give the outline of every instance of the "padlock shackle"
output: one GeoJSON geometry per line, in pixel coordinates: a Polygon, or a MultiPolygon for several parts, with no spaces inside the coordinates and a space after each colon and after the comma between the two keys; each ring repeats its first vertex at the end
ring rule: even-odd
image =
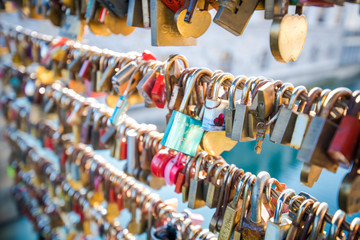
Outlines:
{"type": "Polygon", "coordinates": [[[209,181],[211,181],[212,171],[216,168],[225,164],[225,161],[223,159],[219,159],[217,160],[216,160],[212,163],[210,167],[208,167],[207,176],[207,181],[211,182],[209,181]]]}
{"type": "Polygon", "coordinates": [[[235,104],[236,98],[235,99],[236,91],[238,88],[242,89],[245,84],[247,80],[247,77],[243,75],[239,75],[241,76],[237,76],[232,83],[229,90],[229,107],[230,109],[234,109],[235,108],[235,104]]]}
{"type": "Polygon", "coordinates": [[[293,91],[294,89],[294,88],[293,84],[289,83],[286,83],[282,84],[278,91],[276,93],[275,110],[276,111],[278,110],[283,103],[283,101],[284,95],[286,91],[293,91]]]}
{"type": "MultiPolygon", "coordinates": [[[[214,175],[214,179],[213,177],[212,182],[215,186],[216,185],[217,179],[218,179],[220,174],[221,174],[223,170],[230,167],[230,165],[226,163],[224,163],[224,164],[217,168],[215,173],[214,175]]],[[[225,175],[224,178],[225,180],[225,175]]]]}
{"type": "Polygon", "coordinates": [[[195,172],[194,179],[198,180],[199,178],[200,173],[202,165],[203,165],[204,159],[207,154],[206,152],[202,152],[196,156],[196,161],[195,172]]]}
{"type": "Polygon", "coordinates": [[[320,114],[319,116],[324,118],[328,118],[332,109],[339,98],[346,98],[350,99],[352,95],[352,93],[350,89],[344,87],[340,87],[333,90],[332,90],[326,98],[324,104],[324,106],[320,112],[320,114]]]}
{"type": "Polygon", "coordinates": [[[296,194],[296,192],[292,189],[285,189],[280,195],[277,201],[276,208],[274,215],[274,223],[277,224],[281,224],[281,216],[283,212],[286,201],[290,198],[290,199],[294,197],[296,194]]]}
{"type": "Polygon", "coordinates": [[[184,113],[186,105],[187,105],[191,95],[193,89],[198,78],[203,76],[204,75],[210,75],[211,77],[211,71],[205,68],[200,68],[202,69],[198,69],[195,71],[190,75],[190,79],[187,82],[183,99],[180,106],[178,111],[184,113]]]}
{"type": "Polygon", "coordinates": [[[341,226],[344,221],[345,221],[346,217],[346,213],[343,211],[339,209],[335,212],[331,222],[331,226],[328,235],[328,240],[337,240],[337,238],[339,235],[341,231],[341,226]]]}
{"type": "Polygon", "coordinates": [[[309,114],[311,110],[313,105],[316,104],[317,104],[318,98],[320,97],[323,90],[322,89],[318,87],[314,87],[309,91],[308,96],[305,107],[304,108],[302,112],[305,114],[309,114]]]}
{"type": "Polygon", "coordinates": [[[359,112],[360,108],[360,90],[357,90],[353,92],[352,97],[350,103],[348,107],[347,115],[354,116],[354,117],[358,117],[359,112]]]}
{"type": "Polygon", "coordinates": [[[185,179],[184,184],[188,184],[190,183],[190,179],[191,169],[196,162],[197,157],[196,159],[196,157],[192,157],[185,166],[185,179]]]}
{"type": "Polygon", "coordinates": [[[312,199],[307,199],[303,201],[299,207],[296,217],[295,222],[300,224],[303,219],[303,218],[305,215],[307,210],[311,208],[313,206],[314,202],[312,199]]]}
{"type": "Polygon", "coordinates": [[[241,102],[239,103],[247,105],[249,100],[250,100],[251,88],[252,84],[258,79],[255,77],[249,77],[251,78],[247,78],[243,88],[242,91],[242,93],[241,102]]]}
{"type": "Polygon", "coordinates": [[[262,198],[265,186],[270,177],[269,173],[264,171],[262,171],[258,173],[254,186],[252,190],[251,199],[251,215],[250,217],[252,222],[257,223],[261,222],[262,218],[261,215],[261,211],[262,207],[261,206],[262,202],[262,198]]]}
{"type": "MultiPolygon", "coordinates": [[[[253,186],[253,184],[257,179],[257,177],[256,176],[252,174],[249,178],[245,186],[244,192],[243,199],[240,216],[239,223],[238,223],[240,227],[242,227],[245,216],[248,209],[249,204],[252,204],[249,202],[252,202],[252,193],[255,186],[253,186]]],[[[252,206],[251,207],[252,209],[252,206]]]]}
{"type": "Polygon", "coordinates": [[[271,84],[273,84],[273,80],[271,79],[265,79],[261,81],[252,88],[252,94],[251,92],[252,100],[251,98],[252,102],[253,102],[255,98],[256,97],[258,92],[261,87],[268,83],[271,84]]]}
{"type": "Polygon", "coordinates": [[[353,219],[350,225],[350,229],[348,237],[348,240],[355,240],[356,235],[358,234],[358,230],[360,229],[360,218],[358,217],[357,217],[353,219]]]}
{"type": "Polygon", "coordinates": [[[212,95],[211,100],[218,100],[219,96],[219,93],[222,86],[225,85],[225,86],[228,85],[230,86],[234,79],[234,77],[232,74],[228,73],[222,73],[216,80],[213,84],[214,84],[212,90],[212,95]]]}
{"type": "Polygon", "coordinates": [[[176,55],[171,55],[164,64],[164,75],[165,85],[167,100],[168,101],[170,100],[172,89],[172,85],[170,77],[170,70],[172,66],[176,60],[180,60],[183,62],[185,70],[187,67],[188,69],[188,61],[186,57],[182,55],[174,54],[176,55]]]}
{"type": "Polygon", "coordinates": [[[230,206],[234,209],[237,209],[237,206],[242,195],[245,195],[243,194],[245,187],[245,186],[247,182],[252,174],[250,172],[246,172],[246,173],[242,175],[236,188],[236,191],[233,199],[230,206]]]}
{"type": "Polygon", "coordinates": [[[321,93],[320,97],[317,102],[316,111],[316,115],[319,115],[324,106],[324,103],[327,97],[331,91],[330,89],[323,89],[321,93]]]}
{"type": "Polygon", "coordinates": [[[324,220],[325,216],[328,211],[329,208],[327,203],[323,202],[322,201],[316,211],[313,227],[311,230],[310,234],[309,239],[315,239],[318,237],[319,233],[322,233],[324,229],[325,224],[324,220]]]}
{"type": "MultiPolygon", "coordinates": [[[[287,107],[289,109],[293,109],[296,103],[296,101],[300,99],[301,97],[301,95],[306,95],[307,98],[307,90],[305,86],[300,85],[300,86],[295,87],[293,91],[289,100],[289,103],[287,107]]],[[[302,110],[301,107],[301,105],[304,106],[304,104],[299,104],[297,111],[299,111],[298,112],[302,110]]]]}

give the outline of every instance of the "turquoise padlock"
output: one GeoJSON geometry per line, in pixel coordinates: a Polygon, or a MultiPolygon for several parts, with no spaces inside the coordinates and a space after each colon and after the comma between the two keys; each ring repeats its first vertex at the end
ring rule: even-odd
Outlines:
{"type": "Polygon", "coordinates": [[[197,80],[204,75],[211,76],[211,71],[207,69],[198,69],[192,74],[187,82],[183,100],[182,101],[178,111],[173,111],[169,121],[163,138],[161,144],[164,146],[191,156],[195,156],[202,138],[204,131],[201,127],[202,121],[185,114],[184,112],[187,105],[193,89],[197,80]]]}
{"type": "Polygon", "coordinates": [[[110,120],[110,123],[114,126],[118,125],[121,122],[123,114],[128,110],[129,106],[129,101],[127,96],[120,96],[118,100],[114,109],[114,111],[109,120],[110,120]]]}

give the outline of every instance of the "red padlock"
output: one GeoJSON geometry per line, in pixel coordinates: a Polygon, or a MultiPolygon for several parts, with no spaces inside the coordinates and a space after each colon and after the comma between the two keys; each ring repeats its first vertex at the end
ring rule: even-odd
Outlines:
{"type": "Polygon", "coordinates": [[[167,149],[162,149],[157,153],[154,156],[151,162],[151,171],[156,177],[160,177],[163,178],[164,176],[164,171],[167,164],[171,159],[175,157],[175,155],[174,151],[166,148],[167,149]]]}
{"type": "Polygon", "coordinates": [[[155,71],[154,73],[153,71],[146,74],[143,79],[142,79],[138,82],[142,83],[141,90],[139,90],[139,93],[147,99],[150,100],[152,99],[151,94],[152,96],[152,90],[155,84],[159,73],[155,71]]]}
{"type": "Polygon", "coordinates": [[[142,54],[142,60],[144,61],[148,61],[152,60],[156,61],[157,59],[153,53],[148,50],[144,50],[142,54]]]}
{"type": "Polygon", "coordinates": [[[337,130],[327,151],[329,156],[341,166],[344,168],[349,168],[353,161],[353,157],[355,152],[356,146],[358,142],[360,133],[360,124],[358,115],[360,108],[360,90],[356,90],[353,94],[347,113],[347,115],[343,117],[337,130]]]}
{"type": "Polygon", "coordinates": [[[126,160],[127,158],[127,139],[124,133],[124,137],[123,135],[120,142],[120,160],[126,160]]]}
{"type": "Polygon", "coordinates": [[[186,155],[182,153],[178,153],[176,157],[177,159],[176,164],[171,168],[169,176],[169,179],[172,184],[175,184],[177,180],[178,174],[184,169],[186,161],[187,161],[189,157],[186,155]]]}
{"type": "Polygon", "coordinates": [[[156,81],[151,92],[151,98],[156,106],[159,108],[164,108],[166,101],[165,82],[164,76],[163,74],[159,74],[156,79],[156,81]]]}

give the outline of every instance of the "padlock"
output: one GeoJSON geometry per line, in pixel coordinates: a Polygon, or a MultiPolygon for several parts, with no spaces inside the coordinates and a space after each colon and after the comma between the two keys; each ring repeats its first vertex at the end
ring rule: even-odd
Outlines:
{"type": "Polygon", "coordinates": [[[294,220],[289,228],[286,238],[286,240],[292,240],[297,239],[300,237],[300,233],[302,226],[302,222],[306,213],[314,203],[315,202],[311,199],[307,199],[302,202],[297,211],[298,211],[296,215],[296,219],[294,220]]]}
{"type": "Polygon", "coordinates": [[[360,179],[359,169],[360,167],[359,157],[360,152],[358,148],[357,156],[356,154],[352,168],[350,172],[346,174],[341,183],[338,195],[338,202],[339,208],[343,210],[349,214],[351,214],[359,211],[360,207],[360,200],[359,202],[360,196],[360,192],[357,187],[359,183],[360,179]]]}
{"type": "Polygon", "coordinates": [[[325,223],[325,215],[328,211],[328,204],[324,202],[321,202],[316,212],[314,221],[313,226],[310,233],[309,239],[324,240],[326,239],[326,232],[324,231],[325,223]]]}
{"type": "Polygon", "coordinates": [[[154,104],[159,108],[164,108],[166,101],[165,82],[164,78],[164,74],[163,74],[160,72],[157,76],[156,81],[151,91],[151,98],[154,104]]]}
{"type": "Polygon", "coordinates": [[[237,141],[242,141],[240,142],[255,140],[249,136],[248,127],[251,122],[252,122],[251,118],[253,117],[249,111],[249,110],[251,103],[251,86],[256,80],[257,79],[253,77],[247,79],[245,84],[242,90],[242,94],[240,104],[236,104],[235,109],[231,139],[237,141]]]}
{"type": "Polygon", "coordinates": [[[321,96],[323,90],[319,87],[315,87],[310,90],[308,96],[305,107],[304,107],[303,111],[298,113],[294,127],[294,129],[290,144],[290,146],[296,149],[300,149],[303,139],[308,127],[310,120],[313,116],[317,109],[316,110],[318,100],[321,96]],[[314,107],[316,109],[313,109],[313,105],[314,107]]]}
{"type": "Polygon", "coordinates": [[[208,169],[207,179],[208,183],[208,187],[206,195],[206,205],[211,208],[212,208],[216,207],[218,202],[220,193],[221,187],[224,183],[224,178],[225,174],[222,172],[225,171],[229,166],[229,165],[220,160],[218,160],[214,162],[213,166],[217,168],[215,172],[212,177],[212,168],[208,169]]]}
{"type": "Polygon", "coordinates": [[[135,86],[131,87],[132,83],[131,81],[135,80],[134,79],[130,79],[130,81],[123,95],[120,96],[116,103],[113,113],[109,119],[111,124],[115,126],[119,124],[123,119],[125,114],[129,107],[129,98],[135,89],[135,86]]]}
{"type": "Polygon", "coordinates": [[[185,178],[184,182],[181,187],[182,196],[182,200],[184,203],[188,201],[189,197],[190,181],[190,180],[193,176],[192,174],[193,170],[191,169],[195,168],[196,164],[197,156],[194,156],[190,161],[186,169],[185,176],[185,178]]]}
{"type": "Polygon", "coordinates": [[[329,147],[327,151],[328,155],[341,166],[345,168],[349,168],[352,162],[353,157],[359,137],[360,131],[360,124],[358,116],[360,109],[360,91],[355,91],[349,105],[346,116],[343,117],[338,127],[329,147]]]}
{"type": "Polygon", "coordinates": [[[280,195],[277,201],[275,214],[274,217],[267,222],[265,237],[264,239],[268,240],[271,239],[285,239],[286,237],[292,222],[292,219],[287,215],[283,214],[284,208],[285,203],[296,195],[295,191],[291,189],[285,189],[280,195]]]}
{"type": "Polygon", "coordinates": [[[175,190],[176,193],[182,193],[182,186],[185,184],[186,174],[190,165],[190,163],[194,161],[193,158],[189,157],[188,157],[184,167],[182,171],[179,173],[176,179],[175,190]]]}
{"type": "Polygon", "coordinates": [[[336,211],[333,217],[331,222],[331,226],[327,237],[328,240],[343,240],[345,239],[345,235],[342,230],[341,227],[341,226],[346,219],[346,213],[340,209],[336,211]]]}
{"type": "Polygon", "coordinates": [[[189,158],[189,157],[180,153],[177,157],[178,160],[177,161],[175,165],[171,168],[169,176],[169,179],[172,184],[176,184],[177,182],[178,177],[179,173],[183,170],[185,165],[189,158]]]}
{"type": "Polygon", "coordinates": [[[127,157],[126,170],[127,174],[133,175],[136,168],[137,169],[139,166],[139,159],[138,140],[138,132],[132,129],[128,131],[127,132],[127,157]]]}
{"type": "Polygon", "coordinates": [[[152,68],[148,70],[147,71],[147,72],[139,82],[137,85],[137,87],[138,91],[143,98],[144,98],[146,103],[152,103],[151,94],[153,88],[156,82],[157,78],[158,75],[162,66],[160,63],[156,62],[152,68]]]}
{"type": "Polygon", "coordinates": [[[301,112],[305,104],[304,99],[307,99],[307,89],[303,86],[297,86],[293,91],[288,104],[287,108],[281,108],[270,138],[270,141],[286,145],[290,144],[298,112],[301,112]],[[302,100],[297,106],[296,102],[302,100]]]}
{"type": "Polygon", "coordinates": [[[299,239],[302,240],[308,239],[309,235],[313,225],[316,213],[320,205],[320,202],[315,201],[312,205],[310,211],[310,213],[306,216],[304,225],[303,226],[302,230],[300,233],[299,239]]]}
{"type": "Polygon", "coordinates": [[[176,153],[173,151],[169,149],[162,149],[157,153],[156,153],[151,161],[151,171],[153,175],[157,177],[164,178],[164,172],[167,164],[171,159],[175,158],[176,153]]]}
{"type": "Polygon", "coordinates": [[[221,187],[219,198],[217,203],[216,210],[210,221],[209,228],[211,232],[215,233],[219,231],[220,229],[218,231],[217,227],[219,220],[224,216],[222,216],[225,211],[225,206],[223,205],[227,204],[230,196],[229,196],[231,192],[231,185],[235,171],[236,171],[236,166],[233,164],[228,167],[224,177],[224,182],[221,187]]]}
{"type": "Polygon", "coordinates": [[[217,78],[212,77],[212,82],[211,91],[209,91],[205,101],[205,108],[202,123],[202,129],[209,131],[221,131],[225,130],[225,108],[227,108],[229,104],[229,101],[221,98],[221,91],[226,91],[234,79],[234,75],[222,73],[216,77],[217,78]]]}
{"type": "Polygon", "coordinates": [[[243,232],[243,225],[245,217],[249,214],[249,210],[253,188],[254,188],[254,184],[256,180],[256,176],[255,175],[251,175],[245,186],[244,193],[242,200],[242,204],[241,209],[239,220],[236,226],[235,227],[233,235],[233,239],[239,240],[242,239],[243,235],[242,230],[243,232]]]}
{"type": "Polygon", "coordinates": [[[195,173],[193,177],[190,180],[189,192],[188,205],[189,208],[196,209],[205,206],[205,200],[203,199],[204,183],[206,177],[206,173],[202,168],[203,163],[204,161],[205,153],[201,153],[203,154],[199,154],[196,160],[195,167],[195,173]]]}
{"type": "Polygon", "coordinates": [[[210,71],[206,69],[199,69],[192,74],[185,92],[183,100],[179,109],[179,111],[173,111],[165,132],[164,136],[161,142],[162,145],[175,150],[191,156],[195,156],[202,137],[204,132],[201,128],[201,120],[196,119],[184,113],[186,106],[188,103],[193,88],[194,88],[196,80],[203,75],[211,75],[210,71]]]}
{"type": "Polygon", "coordinates": [[[351,91],[346,88],[338,88],[330,92],[324,103],[323,109],[321,109],[320,114],[312,118],[303,142],[302,146],[297,155],[297,159],[304,162],[324,168],[332,172],[336,172],[338,165],[331,160],[327,155],[327,150],[330,143],[335,133],[337,128],[337,124],[333,121],[327,119],[329,116],[331,111],[337,100],[341,99],[344,100],[351,98],[351,91]]]}
{"type": "Polygon", "coordinates": [[[262,205],[263,194],[266,183],[270,178],[269,173],[263,171],[263,172],[258,173],[251,195],[251,213],[245,217],[242,223],[241,234],[242,239],[251,239],[255,238],[262,239],[265,235],[266,224],[269,216],[264,216],[265,212],[262,205]]]}
{"type": "Polygon", "coordinates": [[[222,222],[220,231],[219,235],[219,239],[224,239],[229,240],[233,231],[233,229],[240,219],[241,209],[242,203],[241,196],[244,196],[244,191],[246,183],[250,178],[251,177],[251,173],[247,173],[240,177],[241,178],[236,188],[236,192],[234,197],[232,201],[226,206],[226,209],[224,214],[224,218],[222,222]]]}
{"type": "Polygon", "coordinates": [[[360,218],[356,217],[355,217],[352,221],[350,225],[350,230],[348,235],[347,240],[354,240],[358,238],[359,237],[359,233],[358,231],[360,228],[360,218]]]}
{"type": "Polygon", "coordinates": [[[138,67],[138,62],[134,60],[135,61],[131,61],[128,63],[123,67],[114,75],[112,77],[111,81],[114,87],[114,90],[119,93],[122,94],[124,93],[120,90],[124,87],[123,86],[130,83],[129,79],[137,69],[138,67]]]}
{"type": "Polygon", "coordinates": [[[236,107],[236,93],[238,89],[242,89],[245,84],[247,78],[244,76],[239,76],[234,79],[234,80],[229,90],[229,105],[225,110],[225,125],[226,137],[230,138],[232,133],[234,118],[235,111],[236,107]]]}
{"type": "Polygon", "coordinates": [[[275,110],[275,104],[276,92],[282,83],[280,80],[276,80],[278,81],[270,81],[266,82],[257,89],[255,96],[253,96],[252,105],[251,103],[250,109],[251,113],[258,119],[265,122],[274,112],[275,110]]]}
{"type": "Polygon", "coordinates": [[[258,5],[260,1],[254,0],[256,1],[251,1],[244,3],[238,1],[230,0],[224,0],[220,2],[218,11],[213,21],[228,31],[237,36],[241,35],[245,29],[253,13],[258,5]]]}
{"type": "Polygon", "coordinates": [[[185,68],[181,73],[177,83],[176,84],[173,88],[171,94],[170,99],[168,103],[168,108],[171,110],[178,110],[180,106],[182,99],[184,95],[184,90],[186,86],[186,83],[189,77],[195,70],[195,68],[185,68]]]}
{"type": "Polygon", "coordinates": [[[169,161],[165,168],[164,174],[164,178],[165,180],[168,185],[174,185],[176,182],[177,176],[179,172],[183,169],[186,159],[185,155],[181,153],[177,153],[175,157],[169,161]]]}
{"type": "MultiPolygon", "coordinates": [[[[106,113],[98,111],[95,111],[93,115],[93,123],[90,142],[94,150],[97,150],[104,149],[105,146],[98,140],[101,139],[100,133],[101,135],[101,128],[103,124],[103,120],[105,119],[106,115],[106,113]]],[[[105,133],[106,132],[102,133],[105,134],[105,133]]]]}

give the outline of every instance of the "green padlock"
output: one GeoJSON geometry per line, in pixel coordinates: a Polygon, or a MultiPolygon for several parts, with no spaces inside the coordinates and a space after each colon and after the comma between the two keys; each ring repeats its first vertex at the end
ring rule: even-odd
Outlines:
{"type": "Polygon", "coordinates": [[[173,111],[169,121],[163,138],[161,144],[164,146],[175,150],[191,156],[195,156],[202,138],[204,132],[201,128],[202,123],[201,119],[196,119],[184,113],[193,89],[194,89],[197,79],[205,75],[211,75],[211,71],[207,69],[198,69],[191,75],[189,81],[187,82],[183,100],[182,101],[180,106],[179,111],[173,111]]]}

